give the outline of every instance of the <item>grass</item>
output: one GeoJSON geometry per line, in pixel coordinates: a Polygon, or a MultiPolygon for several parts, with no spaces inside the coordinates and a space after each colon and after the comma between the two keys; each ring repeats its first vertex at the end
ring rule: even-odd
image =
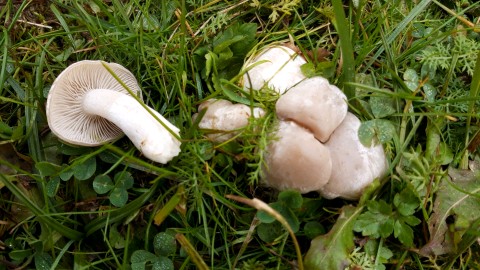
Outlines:
{"type": "Polygon", "coordinates": [[[480,36],[479,24],[480,4],[473,1],[349,1],[220,1],[185,0],[165,1],[109,1],[8,0],[0,2],[0,148],[0,269],[20,268],[65,269],[150,269],[164,265],[165,269],[298,269],[352,269],[480,269],[479,229],[480,213],[478,165],[479,128],[480,36]],[[267,142],[272,116],[252,122],[235,140],[219,145],[208,140],[192,118],[201,102],[212,97],[273,108],[275,99],[267,94],[244,95],[237,87],[239,77],[228,73],[267,44],[293,41],[308,58],[317,72],[321,72],[348,94],[351,111],[376,128],[371,140],[381,139],[390,162],[389,175],[374,184],[358,202],[322,199],[315,193],[277,192],[261,185],[262,149],[267,142]],[[121,64],[130,70],[140,83],[145,101],[181,129],[182,153],[166,166],[145,160],[126,138],[97,148],[74,147],[62,143],[49,131],[45,113],[46,96],[54,80],[69,64],[86,59],[98,59],[121,64]],[[257,27],[251,43],[244,43],[245,55],[222,59],[210,65],[211,73],[206,72],[207,63],[199,62],[202,47],[214,52],[217,39],[231,27],[237,27],[253,22],[257,27]],[[126,178],[126,172],[134,178],[133,186],[124,188],[126,203],[118,207],[112,204],[113,190],[99,195],[93,187],[99,176],[126,178]],[[268,203],[279,221],[256,211],[266,209],[255,200],[268,203]],[[316,58],[323,51],[329,52],[324,59],[316,58]],[[334,68],[322,69],[327,61],[334,68]],[[220,61],[232,61],[223,68],[220,61]]]}

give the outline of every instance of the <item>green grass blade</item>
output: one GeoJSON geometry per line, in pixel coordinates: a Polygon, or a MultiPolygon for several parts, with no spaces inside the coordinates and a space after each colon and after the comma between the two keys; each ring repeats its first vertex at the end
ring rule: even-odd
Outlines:
{"type": "Polygon", "coordinates": [[[109,213],[92,221],[85,226],[86,235],[88,236],[110,224],[114,223],[121,220],[130,215],[136,211],[147,202],[154,193],[159,182],[160,181],[155,181],[155,184],[150,187],[149,191],[143,194],[136,199],[122,207],[109,212],[109,213]]]}
{"type": "Polygon", "coordinates": [[[3,96],[4,84],[7,79],[9,75],[7,71],[8,52],[9,44],[8,33],[6,29],[4,29],[3,32],[3,37],[0,43],[2,46],[1,51],[2,49],[3,56],[1,61],[2,61],[0,73],[0,96],[3,96]]]}
{"type": "Polygon", "coordinates": [[[36,204],[27,197],[15,184],[10,181],[2,174],[0,174],[0,179],[3,183],[17,199],[36,215],[38,219],[45,223],[52,229],[58,232],[62,235],[70,239],[75,240],[81,240],[84,234],[81,232],[70,228],[64,225],[53,218],[46,213],[36,204]]]}
{"type": "Polygon", "coordinates": [[[413,8],[410,12],[397,26],[385,39],[385,44],[381,46],[375,54],[365,66],[365,70],[371,67],[371,66],[384,51],[385,47],[384,45],[392,43],[397,38],[399,34],[403,32],[406,28],[420,13],[424,11],[427,6],[433,1],[431,0],[423,0],[413,8]]]}
{"type": "Polygon", "coordinates": [[[345,16],[343,8],[343,4],[341,0],[333,0],[333,6],[335,17],[335,27],[337,30],[339,36],[341,49],[343,60],[342,80],[341,83],[343,84],[344,92],[348,100],[352,100],[355,96],[355,88],[350,85],[345,83],[351,83],[355,82],[355,64],[353,51],[352,44],[350,36],[350,32],[349,23],[345,16]]]}
{"type": "MultiPolygon", "coordinates": [[[[466,129],[467,131],[465,135],[465,149],[467,148],[470,142],[470,133],[472,117],[475,115],[475,105],[477,101],[480,90],[480,51],[477,55],[477,58],[475,66],[474,73],[472,77],[472,82],[470,86],[470,97],[467,117],[466,122],[466,129]]],[[[468,168],[468,151],[466,149],[461,164],[461,168],[468,168]]]]}
{"type": "MultiPolygon", "coordinates": [[[[480,51],[477,56],[477,61],[476,61],[474,73],[472,77],[472,82],[470,88],[470,96],[471,100],[469,104],[468,114],[469,114],[466,121],[467,129],[468,130],[470,126],[471,122],[472,115],[474,115],[475,105],[476,102],[480,91],[480,51]]],[[[467,134],[467,138],[466,143],[468,143],[468,131],[467,134]]]]}
{"type": "Polygon", "coordinates": [[[61,13],[58,9],[54,3],[53,2],[50,6],[50,8],[64,30],[66,35],[67,35],[71,45],[74,45],[74,42],[75,40],[72,33],[71,32],[67,22],[65,20],[61,13]]]}
{"type": "Polygon", "coordinates": [[[52,270],[59,269],[57,268],[59,264],[61,259],[68,250],[70,246],[74,243],[74,240],[70,240],[61,250],[59,254],[57,256],[55,260],[50,268],[50,270],[52,270]]]}
{"type": "MultiPolygon", "coordinates": [[[[12,18],[11,17],[11,22],[16,22],[22,14],[27,6],[30,2],[31,1],[22,1],[20,6],[17,8],[16,12],[12,18]]],[[[15,25],[15,23],[10,23],[7,29],[7,32],[10,32],[13,28],[15,25]]]]}

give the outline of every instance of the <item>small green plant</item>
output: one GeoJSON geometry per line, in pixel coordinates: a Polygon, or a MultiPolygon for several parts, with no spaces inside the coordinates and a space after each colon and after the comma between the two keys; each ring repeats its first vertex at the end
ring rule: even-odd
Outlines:
{"type": "Polygon", "coordinates": [[[460,33],[447,37],[444,42],[436,42],[422,50],[419,56],[420,61],[434,71],[439,69],[445,71],[452,69],[459,73],[464,72],[471,76],[473,73],[475,66],[477,55],[480,50],[480,42],[474,39],[467,37],[464,33],[460,33]]]}
{"type": "Polygon", "coordinates": [[[250,259],[244,262],[243,262],[241,270],[262,270],[269,269],[265,267],[264,263],[256,261],[255,259],[250,259]]]}
{"type": "Polygon", "coordinates": [[[73,160],[72,165],[66,164],[57,165],[51,162],[45,161],[40,161],[35,164],[36,169],[39,171],[40,177],[46,181],[46,194],[50,197],[54,197],[57,193],[60,186],[61,181],[67,181],[73,178],[79,181],[90,179],[94,175],[96,171],[96,164],[97,164],[95,156],[90,156],[86,155],[73,160]]]}
{"type": "Polygon", "coordinates": [[[368,75],[364,74],[358,74],[356,79],[360,84],[356,84],[357,88],[356,91],[359,98],[358,102],[359,108],[369,115],[371,119],[363,121],[358,131],[359,140],[363,145],[368,146],[375,144],[385,144],[391,141],[397,134],[397,131],[394,122],[389,118],[398,111],[395,103],[395,99],[393,96],[393,92],[387,89],[378,89],[368,75]]]}
{"type": "Polygon", "coordinates": [[[350,255],[351,264],[348,268],[348,270],[358,269],[358,266],[365,270],[385,270],[386,266],[384,265],[393,255],[392,251],[387,247],[380,244],[384,242],[376,239],[368,239],[365,244],[361,247],[356,247],[350,255]]]}
{"type": "Polygon", "coordinates": [[[154,236],[153,245],[154,251],[153,253],[145,250],[137,250],[133,252],[131,258],[130,258],[132,270],[143,270],[147,269],[160,270],[171,270],[175,269],[172,260],[168,257],[173,256],[176,252],[177,246],[175,237],[170,234],[166,232],[161,232],[154,236]]]}
{"type": "Polygon", "coordinates": [[[433,102],[435,99],[437,95],[437,90],[432,84],[427,81],[422,81],[423,78],[420,77],[414,69],[408,68],[404,73],[403,77],[405,84],[408,88],[410,90],[413,92],[419,91],[420,89],[423,90],[423,95],[427,101],[433,102]]]}
{"type": "MultiPolygon", "coordinates": [[[[36,269],[50,269],[54,268],[57,264],[49,253],[44,250],[48,249],[49,241],[53,239],[48,239],[44,237],[44,240],[36,239],[32,238],[31,235],[25,235],[23,236],[17,236],[6,239],[4,242],[6,249],[8,255],[6,256],[11,263],[17,265],[23,265],[27,264],[32,261],[34,264],[36,269]],[[44,241],[47,240],[47,243],[44,241]]],[[[70,246],[70,242],[66,247],[70,246]]]]}
{"type": "Polygon", "coordinates": [[[251,119],[246,131],[244,133],[242,145],[242,149],[247,161],[247,166],[249,167],[248,178],[248,183],[251,185],[257,185],[260,181],[260,179],[263,175],[263,171],[265,168],[265,160],[266,148],[268,144],[268,140],[270,139],[269,134],[271,131],[271,127],[275,125],[276,119],[274,115],[270,112],[265,117],[257,119],[251,119]]]}
{"type": "Polygon", "coordinates": [[[93,182],[93,188],[97,194],[104,194],[108,193],[108,197],[112,205],[117,207],[121,207],[125,205],[128,199],[128,194],[127,190],[133,187],[134,181],[133,177],[130,173],[125,171],[122,171],[115,174],[113,182],[110,176],[104,174],[96,176],[93,182]]]}
{"type": "Polygon", "coordinates": [[[357,232],[361,232],[363,236],[369,236],[375,238],[386,238],[393,234],[404,246],[411,247],[414,243],[414,235],[412,227],[420,224],[421,220],[414,216],[415,212],[419,208],[420,202],[416,195],[410,189],[406,188],[399,193],[395,194],[393,201],[393,206],[384,200],[372,201],[374,200],[368,201],[366,205],[368,210],[360,215],[356,221],[353,229],[357,232]]]}
{"type": "Polygon", "coordinates": [[[208,23],[205,24],[205,27],[202,28],[201,31],[205,41],[208,41],[210,36],[215,35],[225,26],[228,25],[230,19],[231,19],[229,14],[225,12],[220,11],[215,14],[208,19],[208,23]]]}
{"type": "MultiPolygon", "coordinates": [[[[224,92],[224,80],[230,80],[238,74],[243,64],[244,59],[249,51],[253,48],[256,43],[255,36],[257,26],[253,23],[249,23],[241,24],[237,23],[232,25],[217,35],[213,40],[211,44],[205,45],[195,50],[194,55],[194,59],[195,65],[200,72],[202,77],[206,82],[207,86],[212,92],[217,91],[220,93],[224,92]]],[[[228,93],[223,93],[228,96],[228,93]]]]}
{"type": "Polygon", "coordinates": [[[23,123],[20,120],[19,123],[15,126],[11,126],[4,122],[3,122],[0,117],[0,140],[5,142],[6,141],[15,141],[19,140],[23,137],[24,129],[23,123]]]}
{"type": "Polygon", "coordinates": [[[265,7],[271,10],[271,12],[268,18],[273,22],[276,22],[281,14],[285,14],[289,15],[295,11],[295,10],[301,2],[300,0],[295,0],[291,1],[287,0],[281,0],[275,3],[264,3],[262,4],[259,0],[255,0],[249,5],[256,8],[265,7]]]}
{"type": "MultiPolygon", "coordinates": [[[[301,194],[298,191],[290,190],[279,192],[277,201],[268,205],[281,214],[288,223],[294,233],[298,233],[301,227],[302,220],[311,215],[321,206],[321,200],[303,198],[301,194]]],[[[269,243],[277,241],[281,236],[286,235],[286,231],[278,221],[272,216],[262,211],[257,212],[257,217],[261,222],[257,228],[257,234],[262,241],[269,243]]],[[[313,238],[325,232],[324,226],[317,222],[306,222],[303,227],[303,233],[310,238],[313,238]]]]}

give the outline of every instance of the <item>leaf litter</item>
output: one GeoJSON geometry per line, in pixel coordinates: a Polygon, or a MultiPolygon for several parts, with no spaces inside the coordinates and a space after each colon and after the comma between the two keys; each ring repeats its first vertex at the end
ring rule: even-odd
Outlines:
{"type": "Polygon", "coordinates": [[[430,237],[429,241],[419,251],[420,254],[426,256],[436,256],[456,252],[458,246],[462,239],[462,237],[468,229],[480,219],[480,172],[478,168],[480,161],[477,160],[471,164],[471,169],[465,170],[457,169],[450,167],[448,171],[449,179],[442,179],[435,199],[433,212],[428,221],[428,226],[430,237]]]}

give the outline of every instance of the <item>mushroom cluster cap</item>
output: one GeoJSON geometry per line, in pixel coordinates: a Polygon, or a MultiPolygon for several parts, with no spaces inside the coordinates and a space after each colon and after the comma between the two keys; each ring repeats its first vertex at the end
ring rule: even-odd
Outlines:
{"type": "Polygon", "coordinates": [[[281,94],[276,103],[276,113],[279,119],[278,129],[274,131],[272,136],[266,148],[265,163],[262,180],[265,185],[281,190],[288,189],[295,189],[303,193],[317,191],[326,198],[333,198],[340,197],[353,200],[359,198],[366,187],[376,178],[382,177],[385,173],[388,165],[385,154],[381,145],[368,148],[361,144],[358,137],[358,129],[361,121],[351,113],[347,115],[348,107],[346,96],[335,86],[330,84],[325,78],[319,77],[306,78],[302,73],[301,68],[305,61],[292,50],[286,47],[274,46],[262,52],[252,63],[248,63],[247,67],[254,66],[243,77],[244,88],[250,88],[261,91],[266,83],[281,94]],[[250,82],[246,80],[246,76],[250,77],[250,82]]]}
{"type": "Polygon", "coordinates": [[[336,129],[325,146],[329,148],[333,167],[342,169],[333,170],[330,179],[327,184],[320,188],[319,191],[322,196],[329,199],[339,197],[353,200],[358,199],[361,195],[363,190],[376,178],[384,176],[387,172],[388,164],[384,152],[383,146],[380,144],[367,147],[361,143],[358,136],[358,132],[361,122],[354,114],[348,113],[341,125],[336,129]]]}
{"type": "MultiPolygon", "coordinates": [[[[238,130],[247,126],[250,117],[258,118],[265,116],[265,111],[260,108],[252,108],[243,104],[232,104],[230,101],[218,99],[210,99],[199,105],[198,109],[199,111],[206,110],[205,113],[199,123],[199,128],[212,131],[205,136],[216,142],[223,142],[232,138],[238,134],[238,130]]],[[[194,116],[195,119],[198,116],[194,116]]]]}
{"type": "MultiPolygon", "coordinates": [[[[246,72],[242,79],[244,89],[261,91],[267,87],[278,92],[280,96],[275,105],[275,112],[278,118],[278,123],[271,133],[265,152],[261,180],[263,184],[279,190],[294,189],[304,193],[316,191],[326,198],[332,199],[338,197],[352,200],[359,199],[364,189],[375,179],[385,175],[388,165],[382,145],[366,147],[361,144],[358,137],[360,121],[356,116],[348,112],[347,98],[340,89],[329,83],[327,79],[318,76],[307,78],[302,74],[301,66],[307,62],[293,50],[284,46],[272,46],[263,51],[251,62],[246,63],[246,72]]],[[[206,134],[215,141],[226,141],[237,134],[231,132],[248,125],[248,118],[252,116],[252,109],[247,106],[223,100],[208,100],[200,106],[199,110],[206,108],[206,112],[199,124],[200,128],[221,131],[217,134],[206,134]]],[[[266,112],[261,111],[261,116],[266,112]]]]}
{"type": "Polygon", "coordinates": [[[141,90],[133,74],[121,65],[99,61],[84,60],[75,63],[66,68],[55,80],[48,95],[46,107],[47,120],[51,131],[62,140],[71,144],[86,146],[97,146],[117,139],[126,134],[132,142],[147,158],[160,163],[166,163],[180,153],[179,129],[172,124],[156,111],[141,102],[141,90]],[[131,96],[126,88],[106,69],[105,64],[118,78],[121,82],[137,96],[139,100],[131,96]]]}
{"type": "Polygon", "coordinates": [[[331,179],[333,159],[328,148],[323,143],[327,141],[336,128],[341,124],[347,113],[346,96],[336,87],[328,83],[326,79],[319,77],[312,77],[304,80],[291,88],[276,101],[276,113],[279,118],[279,129],[275,131],[266,149],[265,164],[263,171],[263,184],[280,190],[289,189],[294,189],[304,193],[320,190],[331,179]],[[277,149],[286,149],[281,152],[277,149]]]}
{"type": "Polygon", "coordinates": [[[335,86],[330,84],[325,78],[319,77],[313,77],[304,80],[293,87],[280,97],[276,104],[276,115],[282,119],[291,120],[311,130],[316,138],[322,142],[326,142],[335,129],[337,128],[345,117],[348,107],[345,96],[342,91],[335,86]]]}
{"type": "Polygon", "coordinates": [[[305,59],[297,54],[294,50],[284,46],[272,46],[263,51],[249,63],[247,63],[245,69],[248,70],[243,77],[243,86],[245,90],[253,89],[254,90],[260,90],[266,86],[282,94],[289,89],[301,81],[306,78],[299,68],[306,63],[305,59]]]}
{"type": "Polygon", "coordinates": [[[266,177],[267,184],[272,187],[280,190],[289,189],[294,189],[304,193],[318,190],[324,186],[330,178],[332,171],[332,163],[328,148],[318,141],[311,132],[292,121],[279,121],[278,127],[275,132],[273,141],[267,146],[265,159],[268,165],[264,170],[266,177]]]}

